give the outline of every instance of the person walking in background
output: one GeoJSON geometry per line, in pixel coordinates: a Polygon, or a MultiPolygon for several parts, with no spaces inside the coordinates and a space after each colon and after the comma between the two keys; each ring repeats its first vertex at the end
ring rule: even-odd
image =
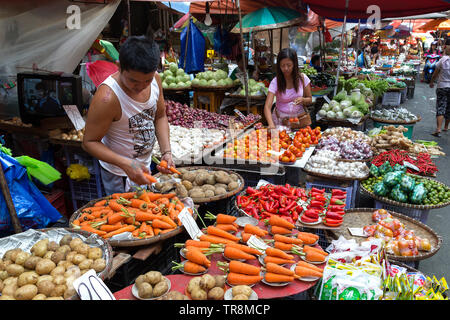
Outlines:
{"type": "Polygon", "coordinates": [[[445,123],[443,131],[447,133],[450,120],[450,39],[447,39],[443,49],[444,55],[441,60],[437,63],[435,72],[434,72],[430,82],[430,88],[434,88],[434,82],[437,78],[437,85],[436,94],[437,98],[436,107],[436,122],[437,126],[435,132],[431,135],[438,137],[440,136],[442,124],[445,118],[445,123]]]}

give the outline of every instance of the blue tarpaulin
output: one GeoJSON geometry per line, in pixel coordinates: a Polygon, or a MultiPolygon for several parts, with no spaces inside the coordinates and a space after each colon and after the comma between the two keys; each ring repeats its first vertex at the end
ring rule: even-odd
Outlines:
{"type": "Polygon", "coordinates": [[[190,18],[189,26],[184,28],[180,36],[181,44],[181,52],[179,60],[179,67],[185,70],[187,74],[198,72],[203,72],[204,70],[205,49],[206,47],[205,39],[202,33],[198,28],[193,22],[190,18]],[[186,51],[186,39],[188,44],[186,51]],[[184,52],[187,51],[187,54],[184,52]]]}
{"type": "MultiPolygon", "coordinates": [[[[34,229],[45,228],[51,223],[58,221],[62,216],[50,203],[33,183],[29,180],[26,168],[21,165],[16,159],[0,151],[0,169],[4,171],[5,178],[12,198],[13,203],[23,231],[32,228],[34,229]]],[[[5,236],[14,233],[9,212],[3,193],[0,193],[0,235],[5,236]]]]}

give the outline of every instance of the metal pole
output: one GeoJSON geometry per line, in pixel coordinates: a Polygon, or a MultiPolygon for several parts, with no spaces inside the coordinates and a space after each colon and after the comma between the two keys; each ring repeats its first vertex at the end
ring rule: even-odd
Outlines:
{"type": "Polygon", "coordinates": [[[341,49],[339,54],[338,67],[335,82],[334,95],[336,95],[337,90],[338,86],[340,69],[342,56],[343,42],[343,36],[345,29],[347,17],[348,8],[349,4],[349,0],[346,0],[346,5],[345,9],[344,20],[342,28],[341,39],[341,49]]]}
{"type": "Polygon", "coordinates": [[[240,37],[241,51],[243,56],[244,78],[244,82],[246,98],[247,112],[248,115],[250,112],[249,98],[248,91],[248,81],[247,68],[247,64],[246,57],[244,49],[244,41],[242,29],[242,16],[241,12],[240,1],[238,0],[237,3],[239,19],[240,33],[240,37]]]}
{"type": "Polygon", "coordinates": [[[2,191],[2,193],[5,199],[7,208],[9,212],[11,219],[12,225],[15,233],[21,233],[22,231],[21,225],[15,209],[15,208],[7,183],[1,164],[0,165],[0,184],[2,191]]]}
{"type": "Polygon", "coordinates": [[[128,21],[128,36],[130,37],[132,35],[131,28],[131,15],[130,4],[130,0],[127,0],[127,9],[128,19],[127,17],[128,21]]]}

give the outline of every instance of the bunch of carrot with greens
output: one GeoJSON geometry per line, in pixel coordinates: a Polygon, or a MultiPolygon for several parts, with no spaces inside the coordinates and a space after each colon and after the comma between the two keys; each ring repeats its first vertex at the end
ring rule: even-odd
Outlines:
{"type": "MultiPolygon", "coordinates": [[[[120,193],[113,194],[108,197],[97,202],[93,206],[82,209],[80,215],[72,223],[73,228],[79,229],[95,233],[106,239],[125,232],[131,232],[132,236],[137,239],[145,239],[175,230],[182,225],[177,215],[186,207],[174,193],[166,194],[162,194],[149,192],[144,189],[139,189],[134,192],[120,193]]],[[[188,208],[189,212],[193,214],[192,208],[188,208]]]]}

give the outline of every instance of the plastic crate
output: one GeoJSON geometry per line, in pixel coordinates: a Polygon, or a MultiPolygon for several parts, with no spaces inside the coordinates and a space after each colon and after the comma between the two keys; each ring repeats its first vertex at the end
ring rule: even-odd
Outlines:
{"type": "Polygon", "coordinates": [[[425,224],[426,224],[427,218],[428,220],[429,209],[425,210],[416,209],[412,208],[408,208],[394,205],[375,200],[375,208],[378,209],[384,209],[395,212],[403,214],[412,218],[416,220],[418,220],[425,224]]]}
{"type": "MultiPolygon", "coordinates": [[[[338,189],[347,192],[346,203],[345,209],[355,208],[356,202],[359,192],[358,193],[359,186],[359,182],[360,181],[356,180],[352,183],[347,186],[343,185],[343,183],[338,181],[330,180],[319,180],[314,179],[314,181],[306,181],[306,189],[309,189],[313,187],[320,189],[325,189],[325,193],[331,193],[331,189],[338,189]]],[[[311,177],[308,178],[311,179],[311,177]]]]}
{"type": "Polygon", "coordinates": [[[52,193],[43,195],[46,197],[46,198],[57,211],[67,218],[70,218],[70,214],[67,212],[64,191],[60,190],[54,190],[52,193]]]}
{"type": "Polygon", "coordinates": [[[382,105],[387,106],[397,106],[401,104],[401,92],[385,92],[382,99],[382,105]]]}

